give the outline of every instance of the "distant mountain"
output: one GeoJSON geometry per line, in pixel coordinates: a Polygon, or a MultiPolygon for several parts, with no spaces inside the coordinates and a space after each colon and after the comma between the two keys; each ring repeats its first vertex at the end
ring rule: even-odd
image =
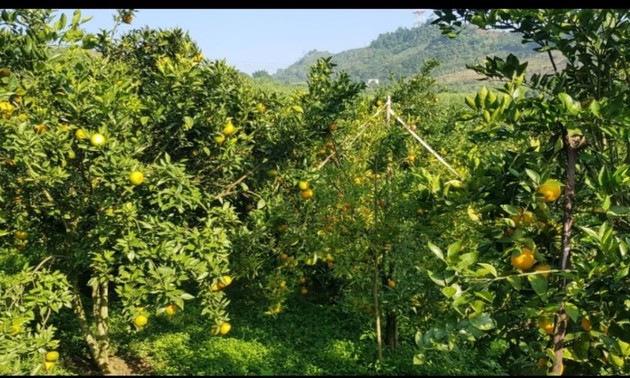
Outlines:
{"type": "Polygon", "coordinates": [[[366,47],[353,49],[334,54],[323,51],[312,50],[301,59],[285,69],[279,69],[273,76],[276,80],[288,84],[293,84],[306,81],[309,68],[318,58],[332,56],[332,61],[337,64],[337,69],[347,71],[353,78],[366,82],[371,79],[377,79],[382,83],[388,81],[391,71],[396,78],[403,76],[409,77],[418,73],[425,62],[432,57],[441,63],[432,73],[442,84],[461,87],[476,82],[477,77],[473,71],[466,69],[466,64],[481,63],[485,57],[496,55],[505,58],[510,52],[520,59],[530,61],[530,69],[533,65],[537,71],[544,71],[551,68],[546,61],[546,55],[533,51],[534,44],[523,45],[518,34],[496,31],[481,30],[474,26],[466,27],[457,38],[451,39],[441,33],[438,27],[427,22],[423,25],[412,28],[400,28],[394,32],[385,33],[380,35],[366,47]]]}

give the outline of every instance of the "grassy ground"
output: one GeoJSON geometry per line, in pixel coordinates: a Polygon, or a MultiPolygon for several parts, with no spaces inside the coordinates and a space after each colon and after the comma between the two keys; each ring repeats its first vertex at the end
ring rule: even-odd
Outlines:
{"type": "MultiPolygon", "coordinates": [[[[367,315],[333,306],[314,303],[309,299],[298,295],[287,303],[286,309],[275,317],[265,315],[266,305],[251,299],[235,297],[229,308],[233,328],[226,336],[214,336],[211,332],[212,323],[199,315],[200,311],[194,304],[187,305],[185,309],[172,317],[154,316],[140,332],[132,328],[127,320],[114,313],[111,324],[113,364],[119,374],[160,375],[418,375],[496,375],[502,372],[491,358],[480,364],[481,356],[473,351],[456,353],[430,352],[426,355],[427,364],[413,365],[413,357],[418,351],[413,338],[415,330],[401,328],[401,346],[395,350],[385,350],[383,363],[377,363],[373,326],[367,315]]],[[[90,365],[86,345],[74,331],[74,324],[69,320],[62,328],[62,341],[59,349],[64,359],[52,374],[75,375],[96,375],[96,370],[90,365]]]]}

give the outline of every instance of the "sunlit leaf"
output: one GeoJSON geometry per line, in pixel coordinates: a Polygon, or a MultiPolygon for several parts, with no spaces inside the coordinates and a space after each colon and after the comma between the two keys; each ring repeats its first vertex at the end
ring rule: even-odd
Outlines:
{"type": "Polygon", "coordinates": [[[495,327],[495,323],[488,313],[484,313],[480,314],[476,314],[470,317],[469,316],[470,324],[476,328],[482,331],[487,331],[492,329],[495,327]]]}

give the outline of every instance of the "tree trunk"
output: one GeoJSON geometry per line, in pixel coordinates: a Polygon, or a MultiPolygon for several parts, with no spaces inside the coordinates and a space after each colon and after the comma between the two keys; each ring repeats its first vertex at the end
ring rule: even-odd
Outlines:
{"type": "Polygon", "coordinates": [[[109,344],[108,321],[108,281],[98,283],[93,286],[93,307],[97,329],[99,352],[95,359],[103,374],[112,374],[109,362],[109,344]]]}
{"type": "Polygon", "coordinates": [[[388,312],[386,319],[386,331],[385,338],[386,344],[389,348],[393,349],[397,349],[399,346],[398,330],[397,323],[397,315],[393,312],[388,312]]]}
{"type": "MultiPolygon", "coordinates": [[[[72,293],[73,297],[72,299],[74,307],[74,311],[79,321],[79,325],[90,351],[91,355],[99,370],[104,374],[112,374],[108,358],[103,359],[102,356],[104,351],[101,348],[102,343],[96,338],[91,330],[80,295],[80,291],[77,283],[75,282],[72,293]]],[[[107,350],[105,350],[105,355],[107,355],[107,350]]]]}
{"type": "MultiPolygon", "coordinates": [[[[571,242],[573,219],[573,207],[575,199],[575,170],[578,150],[583,144],[583,140],[576,140],[564,130],[565,148],[567,159],[565,190],[565,199],[564,218],[562,236],[562,247],[559,266],[559,270],[570,270],[571,242]]],[[[555,359],[552,369],[552,374],[561,375],[563,371],[563,352],[564,340],[568,323],[568,317],[564,308],[564,302],[561,302],[555,325],[553,340],[555,359]]],[[[561,292],[566,287],[566,279],[559,280],[559,288],[561,292]]]]}

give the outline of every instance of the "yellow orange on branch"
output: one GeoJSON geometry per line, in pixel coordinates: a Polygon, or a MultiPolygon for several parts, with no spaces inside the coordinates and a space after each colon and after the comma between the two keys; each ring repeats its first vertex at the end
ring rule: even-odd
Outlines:
{"type": "Polygon", "coordinates": [[[554,331],[554,321],[549,318],[542,316],[538,318],[538,328],[542,329],[547,335],[552,335],[554,331]]]}
{"type": "Polygon", "coordinates": [[[554,179],[548,179],[538,187],[537,192],[543,196],[543,202],[547,203],[552,202],[558,199],[561,193],[561,185],[559,181],[554,179]]]}
{"type": "Polygon", "coordinates": [[[511,263],[513,267],[525,271],[529,270],[533,266],[535,262],[535,258],[533,253],[529,248],[523,247],[519,253],[513,253],[511,256],[511,263]]]}

